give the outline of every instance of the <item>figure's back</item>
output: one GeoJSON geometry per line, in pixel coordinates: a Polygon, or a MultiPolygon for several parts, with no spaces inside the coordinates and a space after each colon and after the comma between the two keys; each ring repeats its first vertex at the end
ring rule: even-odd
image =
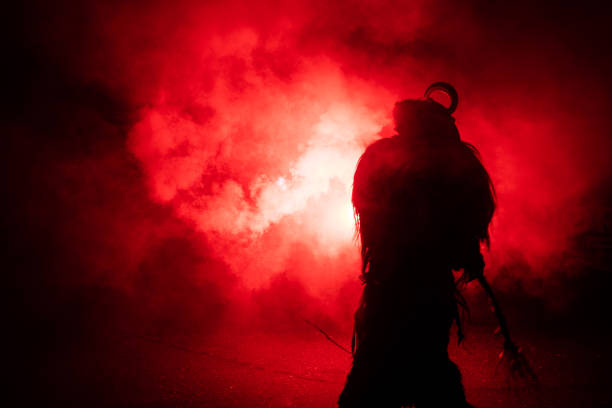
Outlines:
{"type": "Polygon", "coordinates": [[[355,173],[352,199],[357,217],[362,247],[364,289],[360,306],[355,315],[355,348],[353,366],[339,400],[340,407],[393,406],[467,406],[458,368],[448,359],[447,349],[451,324],[456,321],[460,329],[457,292],[452,271],[463,268],[468,279],[473,279],[484,267],[479,243],[488,239],[488,225],[494,210],[494,199],[489,177],[472,146],[461,141],[449,111],[433,100],[405,100],[396,105],[396,124],[398,135],[376,141],[368,147],[360,159],[355,173]]]}
{"type": "MultiPolygon", "coordinates": [[[[467,258],[479,252],[479,242],[487,237],[487,228],[494,208],[494,204],[488,176],[472,147],[460,141],[449,145],[409,144],[400,136],[378,140],[368,147],[359,162],[355,175],[353,189],[353,203],[358,217],[363,249],[367,252],[367,261],[376,264],[399,261],[408,257],[416,261],[429,257],[431,263],[456,269],[466,266],[467,258]]],[[[377,280],[385,279],[380,275],[377,280]]]]}

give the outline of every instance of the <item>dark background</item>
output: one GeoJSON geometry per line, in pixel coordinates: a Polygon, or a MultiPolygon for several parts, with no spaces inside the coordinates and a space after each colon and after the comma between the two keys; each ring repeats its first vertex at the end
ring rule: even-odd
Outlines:
{"type": "MultiPolygon", "coordinates": [[[[604,385],[609,382],[610,212],[611,200],[609,91],[611,87],[610,13],[596,3],[520,2],[437,2],[409,5],[383,3],[211,3],[111,2],[27,2],[3,14],[4,92],[2,107],[4,197],[1,226],[6,235],[3,273],[7,280],[5,335],[11,375],[20,397],[68,406],[252,406],[333,405],[345,371],[345,360],[321,374],[337,381],[323,390],[308,366],[325,367],[343,356],[296,316],[308,315],[348,344],[350,314],[360,290],[356,279],[340,286],[336,299],[323,301],[308,291],[308,282],[281,273],[273,275],[267,285],[247,290],[214,243],[215,237],[177,216],[171,204],[151,199],[148,174],[128,144],[129,134],[142,117],[142,107],[155,106],[160,91],[183,90],[175,85],[197,44],[190,34],[222,33],[243,25],[266,36],[290,20],[293,49],[267,57],[279,78],[290,78],[297,63],[324,55],[339,65],[342,72],[376,82],[386,89],[416,90],[441,77],[455,83],[467,100],[480,100],[462,119],[474,130],[481,115],[498,124],[519,123],[513,131],[546,121],[546,134],[528,133],[499,138],[501,153],[517,159],[512,175],[518,186],[504,188],[502,167],[492,162],[492,177],[500,181],[500,208],[521,209],[519,220],[552,217],[534,234],[544,238],[563,232],[563,246],[545,247],[546,260],[531,248],[530,229],[516,227],[513,245],[503,236],[512,222],[501,223],[496,235],[507,255],[491,259],[493,281],[519,338],[528,345],[543,380],[543,391],[525,391],[520,404],[546,407],[553,402],[567,406],[603,406],[611,401],[604,385]],[[308,378],[296,389],[290,384],[300,376],[308,378]],[[180,68],[169,71],[173,57],[180,68]],[[278,349],[286,353],[279,363],[278,349]]],[[[486,380],[488,372],[477,367],[483,352],[491,362],[500,345],[486,339],[493,324],[481,292],[470,288],[475,355],[461,355],[469,395],[485,407],[515,398],[496,382],[479,389],[474,378],[486,380]]],[[[481,141],[483,158],[497,146],[496,138],[481,141]]],[[[205,89],[208,78],[197,84],[205,89]]]]}

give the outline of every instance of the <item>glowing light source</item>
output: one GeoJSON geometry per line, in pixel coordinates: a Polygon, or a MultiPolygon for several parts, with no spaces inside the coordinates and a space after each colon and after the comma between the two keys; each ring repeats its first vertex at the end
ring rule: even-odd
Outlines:
{"type": "MultiPolygon", "coordinates": [[[[209,103],[215,114],[203,121],[184,113],[183,107],[165,103],[152,108],[130,134],[130,147],[143,164],[148,176],[153,198],[174,207],[177,215],[193,223],[196,228],[215,237],[214,244],[223,248],[218,251],[249,285],[258,286],[285,268],[278,260],[288,258],[294,245],[303,245],[316,257],[332,258],[348,248],[357,260],[358,254],[354,247],[354,221],[350,199],[353,175],[358,158],[367,144],[377,138],[382,128],[389,123],[394,97],[378,86],[347,76],[327,60],[314,61],[297,74],[292,82],[287,83],[253,68],[251,49],[258,45],[250,36],[237,50],[210,55],[226,65],[227,52],[242,61],[249,81],[241,90],[232,89],[231,73],[221,74],[210,92],[198,97],[198,101],[209,103]],[[263,272],[254,258],[268,259],[263,272]],[[273,229],[279,236],[272,243],[268,237],[273,229]]],[[[343,267],[334,272],[345,276],[356,272],[343,267]]]]}

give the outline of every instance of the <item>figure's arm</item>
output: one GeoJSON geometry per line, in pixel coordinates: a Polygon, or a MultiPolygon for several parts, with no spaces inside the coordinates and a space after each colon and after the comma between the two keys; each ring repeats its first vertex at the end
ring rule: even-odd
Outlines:
{"type": "Polygon", "coordinates": [[[480,244],[478,239],[463,241],[463,245],[459,249],[453,267],[454,270],[459,270],[463,268],[464,272],[459,279],[459,282],[466,283],[470,282],[484,275],[484,269],[485,265],[483,257],[480,251],[480,244]]]}
{"type": "Polygon", "coordinates": [[[490,300],[499,324],[498,331],[504,336],[504,349],[499,356],[499,361],[507,361],[510,371],[513,376],[517,373],[520,377],[527,378],[537,383],[537,377],[523,353],[521,347],[517,346],[515,342],[511,338],[505,317],[491,287],[483,274],[477,277],[480,284],[487,294],[490,300]]]}
{"type": "Polygon", "coordinates": [[[484,268],[485,264],[481,253],[479,241],[475,240],[465,247],[462,254],[462,265],[465,272],[460,279],[464,282],[469,282],[474,280],[478,281],[489,298],[494,312],[498,321],[498,328],[496,332],[502,335],[504,339],[504,348],[499,357],[500,362],[506,361],[512,375],[517,374],[522,377],[527,377],[533,381],[537,381],[537,377],[523,353],[521,348],[512,340],[505,316],[491,287],[484,274],[484,268]]]}
{"type": "Polygon", "coordinates": [[[485,263],[482,255],[480,251],[480,244],[476,239],[472,244],[466,255],[466,260],[464,266],[465,281],[470,282],[477,279],[484,278],[484,271],[485,263]]]}

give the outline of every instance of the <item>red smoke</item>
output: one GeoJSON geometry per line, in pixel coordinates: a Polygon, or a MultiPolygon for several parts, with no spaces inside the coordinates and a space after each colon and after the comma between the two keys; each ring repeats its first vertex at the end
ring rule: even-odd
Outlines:
{"type": "MultiPolygon", "coordinates": [[[[176,215],[193,224],[196,229],[212,237],[216,248],[249,287],[259,287],[279,273],[292,268],[299,260],[293,259],[292,248],[299,244],[318,256],[335,258],[351,251],[350,264],[344,265],[346,255],[330,270],[318,271],[314,268],[301,277],[311,288],[325,287],[331,282],[337,283],[354,273],[354,223],[350,201],[352,178],[356,162],[366,144],[374,140],[389,121],[388,108],[394,100],[390,93],[365,80],[344,74],[334,62],[323,58],[304,61],[302,69],[293,73],[290,80],[281,80],[270,71],[255,69],[252,54],[262,47],[274,55],[280,52],[276,43],[269,44],[251,30],[239,29],[223,40],[212,40],[212,53],[205,58],[216,66],[229,57],[242,67],[244,82],[239,90],[234,88],[231,72],[219,72],[210,90],[197,95],[189,106],[162,101],[142,113],[142,118],[131,131],[128,142],[130,149],[141,162],[147,176],[152,198],[173,207],[176,215]],[[272,241],[269,236],[273,227],[277,231],[272,241]]],[[[193,86],[192,82],[178,82],[177,88],[193,86]]]]}
{"type": "MultiPolygon", "coordinates": [[[[263,362],[280,350],[298,350],[278,357],[300,371],[302,344],[318,344],[315,371],[327,367],[342,382],[344,359],[303,318],[335,333],[341,344],[349,344],[352,314],[358,301],[360,262],[350,198],[356,160],[371,141],[394,134],[390,113],[396,100],[420,97],[432,81],[449,81],[460,93],[455,119],[463,139],[478,147],[498,194],[485,270],[506,308],[512,328],[520,316],[577,334],[573,327],[601,327],[609,293],[610,165],[610,91],[609,17],[596,6],[524,1],[266,1],[108,1],[21,2],[18,17],[5,19],[5,74],[2,160],[6,209],[0,212],[8,240],[5,272],[9,277],[9,318],[14,324],[16,373],[37,374],[51,396],[72,402],[81,398],[96,402],[82,406],[125,405],[139,389],[147,403],[174,393],[193,355],[159,354],[152,342],[134,357],[133,371],[123,369],[126,357],[142,347],[134,335],[177,336],[218,335],[231,354],[243,348],[263,362]],[[300,335],[299,341],[279,337],[268,345],[229,339],[234,317],[257,334],[270,331],[300,335]],[[178,366],[176,381],[164,391],[157,384],[168,374],[167,362],[178,366]],[[120,348],[127,337],[133,348],[120,348]]],[[[202,352],[196,384],[184,399],[205,391],[228,404],[229,389],[239,381],[250,390],[242,398],[249,400],[269,378],[264,374],[234,379],[232,370],[217,378],[221,365],[202,352]]],[[[480,363],[464,375],[477,388],[483,375],[480,363]]],[[[47,403],[47,394],[34,392],[29,378],[18,382],[27,389],[20,396],[36,395],[47,403]]],[[[568,371],[550,346],[554,376],[568,371]]],[[[277,384],[268,389],[289,406],[287,389],[277,384]]],[[[340,391],[340,382],[319,397],[329,402],[340,391]]],[[[567,377],[587,381],[610,368],[567,377]]],[[[575,359],[591,369],[591,360],[580,355],[575,359]]],[[[557,382],[547,389],[562,399],[557,382]]],[[[480,304],[468,287],[468,304],[480,304]]],[[[300,383],[301,394],[319,395],[300,383]]],[[[496,352],[486,349],[488,362],[496,352]]]]}
{"type": "MultiPolygon", "coordinates": [[[[396,99],[420,97],[423,89],[434,79],[454,80],[462,98],[457,119],[462,136],[480,149],[498,190],[499,209],[493,225],[489,275],[494,275],[497,268],[518,258],[533,268],[529,273],[545,277],[552,272],[551,262],[571,244],[567,241],[584,227],[576,202],[595,181],[584,167],[570,129],[572,118],[558,115],[554,78],[538,78],[539,92],[512,95],[511,86],[478,78],[463,78],[452,71],[452,65],[408,58],[410,50],[398,50],[387,66],[374,57],[375,64],[366,68],[360,58],[360,41],[385,44],[418,42],[423,30],[432,30],[439,11],[425,4],[411,7],[407,18],[393,19],[399,11],[390,6],[362,4],[365,10],[329,10],[323,22],[311,15],[313,9],[286,10],[287,15],[276,15],[268,5],[260,5],[252,16],[239,15],[221,29],[186,19],[177,27],[171,27],[170,36],[178,35],[179,43],[161,44],[154,56],[167,53],[172,57],[164,63],[159,86],[129,133],[128,146],[143,166],[152,200],[171,206],[176,214],[210,237],[215,250],[248,287],[260,287],[282,272],[297,276],[311,291],[333,287],[356,275],[357,256],[349,197],[356,160],[369,142],[392,133],[389,112],[396,99]],[[323,257],[330,262],[324,271],[304,265],[294,251],[296,245],[316,259],[323,257]],[[315,28],[336,18],[342,22],[335,32],[322,34],[315,28]],[[357,49],[335,47],[347,32],[357,49]],[[534,109],[537,100],[544,100],[551,111],[534,109]],[[376,10],[368,20],[362,20],[369,10],[376,10]]],[[[459,25],[459,40],[483,41],[479,27],[459,25]]],[[[229,7],[218,11],[218,19],[195,7],[190,13],[214,24],[228,17],[229,7]]],[[[520,70],[510,83],[526,78],[520,70]]],[[[474,63],[497,65],[483,58],[474,63]]]]}
{"type": "MultiPolygon", "coordinates": [[[[213,268],[204,261],[182,266],[191,282],[214,282],[260,290],[281,276],[305,286],[307,294],[335,300],[340,287],[358,279],[359,262],[350,197],[353,172],[358,157],[369,142],[393,134],[390,112],[396,100],[420,97],[427,85],[436,80],[448,81],[458,88],[460,100],[456,116],[461,136],[479,149],[497,190],[498,210],[493,221],[487,274],[522,281],[533,294],[544,295],[539,280],[573,273],[566,253],[572,249],[573,238],[593,224],[590,199],[608,178],[606,128],[600,72],[587,61],[591,49],[578,48],[560,22],[571,22],[570,16],[561,16],[555,24],[545,21],[549,11],[533,10],[519,30],[503,21],[523,21],[520,5],[506,9],[474,3],[468,7],[443,1],[402,4],[362,1],[357,3],[301,2],[180,2],[166,3],[98,3],[60,8],[40,4],[31,24],[38,28],[26,36],[38,59],[48,63],[78,88],[92,86],[111,96],[110,108],[99,100],[92,101],[94,113],[104,115],[99,121],[84,107],[65,117],[77,124],[73,142],[88,138],[103,141],[109,133],[122,138],[108,155],[74,151],[64,159],[42,152],[62,192],[62,176],[76,172],[80,162],[101,170],[95,182],[104,187],[121,185],[126,190],[117,196],[110,187],[100,203],[99,217],[84,217],[83,224],[52,227],[58,230],[76,230],[75,237],[88,236],[97,243],[83,248],[81,239],[70,239],[60,251],[77,250],[84,258],[82,280],[131,291],[166,239],[178,237],[194,244],[190,251],[215,262],[213,268]],[[218,282],[217,272],[226,268],[222,275],[236,277],[232,284],[218,282]],[[99,248],[114,247],[111,257],[99,248]],[[104,111],[119,111],[121,120],[104,111]]],[[[90,202],[74,200],[71,193],[58,193],[58,205],[87,215],[90,202]]],[[[87,176],[78,174],[75,189],[85,188],[87,176]]],[[[170,271],[155,271],[171,281],[170,271]]]]}

